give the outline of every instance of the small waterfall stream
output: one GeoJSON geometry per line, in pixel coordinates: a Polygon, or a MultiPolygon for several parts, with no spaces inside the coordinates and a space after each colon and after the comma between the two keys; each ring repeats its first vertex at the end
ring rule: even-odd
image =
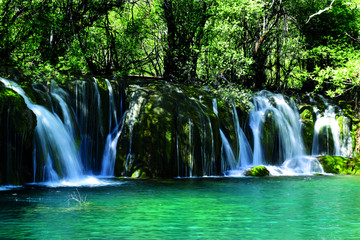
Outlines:
{"type": "Polygon", "coordinates": [[[350,156],[352,155],[352,140],[349,125],[349,119],[339,114],[340,110],[335,106],[331,105],[324,97],[320,96],[320,99],[325,108],[325,109],[322,113],[316,105],[317,103],[312,99],[311,99],[315,104],[314,108],[316,115],[316,120],[314,128],[314,133],[312,151],[312,155],[316,156],[323,155],[350,156]],[[339,124],[339,119],[342,119],[342,125],[339,124]]]}
{"type": "MultiPolygon", "coordinates": [[[[303,174],[324,173],[321,165],[316,158],[305,155],[303,139],[301,133],[301,124],[298,111],[295,104],[292,100],[286,101],[282,95],[278,94],[274,94],[267,91],[262,91],[254,96],[253,107],[249,115],[249,125],[252,131],[253,137],[253,152],[251,149],[250,144],[241,128],[237,126],[238,122],[236,111],[233,111],[236,121],[235,125],[237,130],[238,147],[239,145],[241,154],[238,159],[238,164],[227,173],[231,176],[241,176],[243,171],[254,166],[266,165],[271,175],[294,175],[303,174]]],[[[228,148],[227,153],[231,158],[235,158],[228,148]]],[[[222,140],[225,147],[227,143],[226,139],[222,140]]]]}
{"type": "Polygon", "coordinates": [[[284,160],[305,155],[303,140],[301,134],[301,124],[299,120],[299,114],[293,101],[287,103],[282,95],[269,93],[271,92],[263,91],[254,97],[254,108],[250,113],[250,125],[253,132],[254,142],[254,151],[253,164],[256,165],[267,163],[282,163],[284,160]],[[269,143],[273,143],[273,146],[269,146],[269,143]]]}
{"type": "MultiPolygon", "coordinates": [[[[31,100],[26,95],[22,88],[14,82],[9,81],[0,77],[0,81],[7,87],[13,90],[23,97],[28,108],[33,111],[37,118],[35,149],[36,158],[44,162],[44,169],[36,169],[36,174],[40,174],[42,181],[56,181],[60,179],[59,173],[61,173],[63,179],[73,179],[77,180],[84,176],[82,166],[77,154],[73,137],[69,133],[66,127],[60,119],[43,107],[39,105],[33,104],[31,100]]],[[[39,164],[36,165],[40,168],[39,164]]]]}

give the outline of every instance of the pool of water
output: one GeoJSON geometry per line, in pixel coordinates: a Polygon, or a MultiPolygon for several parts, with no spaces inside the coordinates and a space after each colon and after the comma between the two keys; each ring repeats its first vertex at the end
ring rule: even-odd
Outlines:
{"type": "Polygon", "coordinates": [[[95,187],[50,187],[29,185],[24,187],[0,191],[0,239],[143,239],[358,239],[360,235],[360,177],[350,176],[303,176],[299,177],[238,178],[209,178],[158,180],[114,180],[113,184],[95,187]],[[71,197],[84,199],[84,203],[79,203],[71,197]]]}

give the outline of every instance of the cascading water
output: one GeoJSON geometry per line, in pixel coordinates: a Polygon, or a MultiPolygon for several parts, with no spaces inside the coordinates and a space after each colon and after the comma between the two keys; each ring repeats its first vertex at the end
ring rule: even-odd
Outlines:
{"type": "Polygon", "coordinates": [[[13,82],[0,77],[1,82],[8,88],[13,90],[23,97],[28,108],[36,114],[37,121],[35,143],[36,148],[35,152],[37,158],[44,162],[43,167],[36,163],[37,169],[36,174],[42,176],[39,180],[46,181],[57,181],[60,177],[64,179],[80,179],[83,175],[82,165],[78,157],[73,138],[67,131],[65,126],[60,119],[43,107],[32,103],[32,102],[26,95],[22,88],[13,82]]]}
{"type": "MultiPolygon", "coordinates": [[[[116,151],[118,140],[121,134],[123,129],[124,124],[123,126],[122,120],[109,135],[108,135],[106,140],[104,152],[102,160],[102,166],[100,175],[103,176],[109,177],[114,176],[115,161],[116,155],[116,151]]],[[[126,114],[125,112],[124,115],[126,114]]]]}
{"type": "Polygon", "coordinates": [[[80,141],[79,150],[79,154],[86,172],[90,173],[99,171],[98,160],[102,157],[104,146],[105,132],[102,120],[103,116],[103,112],[101,108],[101,100],[97,82],[94,78],[94,82],[88,81],[75,81],[75,98],[72,103],[76,117],[77,127],[79,130],[79,137],[80,141]]]}
{"type": "Polygon", "coordinates": [[[247,167],[250,163],[251,159],[253,159],[253,152],[247,138],[245,134],[240,126],[238,115],[234,104],[232,104],[233,114],[234,121],[237,139],[239,142],[238,147],[239,145],[238,154],[237,168],[243,168],[247,167]]]}
{"type": "Polygon", "coordinates": [[[312,98],[311,100],[315,103],[314,109],[316,116],[316,120],[314,128],[314,133],[312,151],[312,155],[316,156],[320,155],[324,155],[351,156],[352,154],[352,142],[348,118],[341,116],[340,110],[337,109],[336,106],[331,105],[326,99],[321,96],[319,96],[326,109],[322,112],[318,109],[317,104],[312,98]],[[339,124],[339,119],[342,119],[342,125],[339,124]]]}
{"type": "MultiPolygon", "coordinates": [[[[103,176],[114,176],[114,172],[116,153],[116,149],[118,141],[119,138],[123,128],[123,126],[122,122],[118,123],[117,120],[117,112],[114,99],[113,89],[110,83],[106,78],[105,80],[108,88],[109,94],[109,133],[106,140],[105,147],[102,159],[101,173],[99,173],[103,176]],[[116,126],[113,130],[111,130],[112,120],[112,118],[114,118],[116,126]]],[[[122,106],[120,106],[120,111],[122,110],[122,106]]],[[[126,114],[125,112],[124,115],[126,114]]]]}
{"type": "MultiPolygon", "coordinates": [[[[35,181],[55,181],[79,179],[84,178],[86,174],[98,174],[104,177],[114,176],[115,160],[120,158],[125,169],[116,168],[117,174],[121,171],[131,174],[142,167],[142,158],[150,162],[153,156],[164,156],[169,167],[178,168],[172,174],[180,177],[209,176],[223,173],[232,176],[240,175],[251,167],[265,165],[270,171],[270,175],[291,175],[324,173],[317,159],[311,156],[306,156],[301,130],[300,115],[293,100],[287,100],[281,95],[263,91],[253,97],[253,106],[245,122],[245,116],[239,116],[234,104],[220,106],[219,111],[216,98],[212,99],[212,110],[205,93],[197,99],[189,96],[179,88],[171,94],[179,96],[163,96],[160,93],[138,86],[130,86],[128,110],[123,113],[122,99],[116,86],[105,80],[102,85],[96,81],[77,81],[67,92],[54,84],[48,95],[41,87],[35,90],[37,95],[43,94],[47,108],[33,103],[26,96],[24,92],[17,84],[1,78],[3,84],[19,93],[24,99],[29,109],[36,115],[37,121],[34,151],[34,171],[35,181]],[[160,138],[168,154],[162,154],[163,146],[152,152],[148,144],[160,138]],[[176,103],[164,110],[164,99],[177,100],[188,96],[184,103],[176,103]],[[139,153],[139,142],[146,136],[148,140],[141,143],[146,149],[145,154],[139,153]],[[162,129],[157,126],[159,122],[163,123],[164,131],[158,134],[162,129]],[[123,146],[124,156],[116,153],[123,146]],[[152,102],[146,97],[153,91],[152,102]],[[166,121],[159,121],[162,116],[166,116],[166,121]],[[140,128],[144,133],[138,134],[140,128]],[[119,99],[119,105],[114,99],[119,99]],[[148,114],[145,119],[144,114],[148,114]]],[[[322,113],[318,112],[315,119],[312,155],[331,154],[351,156],[352,142],[348,118],[339,115],[330,104],[325,103],[326,109],[322,113]]],[[[156,167],[164,167],[160,164],[151,166],[156,172],[156,167]]],[[[146,165],[145,171],[153,171],[146,165]]]]}
{"type": "MultiPolygon", "coordinates": [[[[299,114],[295,104],[291,99],[288,103],[281,94],[273,94],[267,91],[262,91],[258,94],[254,96],[253,107],[249,115],[249,125],[253,134],[253,153],[244,133],[239,126],[236,127],[240,150],[240,155],[238,163],[235,168],[228,172],[231,176],[238,175],[242,175],[243,170],[239,172],[238,169],[244,169],[261,165],[266,165],[271,175],[293,175],[304,174],[323,173],[321,165],[316,158],[305,156],[304,146],[301,131],[301,124],[299,120],[299,114]]],[[[239,122],[236,116],[236,123],[239,122]]],[[[223,140],[223,144],[227,142],[223,140]]]]}
{"type": "Polygon", "coordinates": [[[35,91],[41,98],[51,104],[48,108],[35,104],[28,98],[22,88],[14,82],[1,78],[1,82],[8,88],[13,90],[23,97],[28,108],[36,115],[37,123],[35,130],[33,156],[34,178],[34,182],[44,182],[56,186],[59,184],[69,186],[107,184],[93,177],[91,172],[95,170],[107,176],[113,175],[114,162],[116,151],[116,144],[122,128],[117,122],[117,109],[123,110],[121,105],[119,109],[114,102],[114,96],[111,95],[113,91],[109,91],[109,105],[113,107],[109,114],[116,124],[115,128],[109,133],[107,146],[103,148],[105,141],[103,135],[102,114],[99,89],[96,80],[92,83],[88,81],[75,82],[74,95],[77,96],[73,100],[74,111],[72,108],[69,94],[55,84],[52,84],[50,92],[46,93],[46,88],[38,87],[35,91]],[[102,163],[102,156],[110,161],[102,163]],[[100,167],[96,170],[96,165],[100,163],[100,167]]]}
{"type": "MultiPolygon", "coordinates": [[[[222,141],[221,152],[221,171],[224,172],[225,172],[231,169],[235,169],[236,167],[236,163],[237,161],[235,157],[231,146],[226,136],[221,128],[219,129],[220,133],[220,136],[222,141]]],[[[214,97],[212,100],[213,111],[217,117],[218,118],[219,118],[217,101],[214,97]]]]}
{"type": "MultiPolygon", "coordinates": [[[[253,158],[253,152],[250,145],[248,140],[245,134],[240,126],[239,118],[234,104],[231,104],[232,108],[232,116],[235,132],[237,152],[239,155],[235,156],[233,149],[223,131],[220,128],[220,134],[222,142],[222,150],[221,148],[222,156],[222,171],[225,172],[230,170],[239,169],[246,169],[250,164],[250,162],[253,158]]],[[[213,110],[218,118],[218,113],[217,100],[214,98],[212,102],[213,106],[213,110]]]]}
{"type": "Polygon", "coordinates": [[[71,111],[61,95],[62,94],[68,97],[66,92],[59,88],[56,88],[55,90],[51,92],[51,96],[58,102],[61,108],[63,119],[64,120],[62,120],[68,132],[73,138],[75,137],[74,128],[71,111]]]}
{"type": "Polygon", "coordinates": [[[222,172],[225,172],[229,170],[236,169],[236,164],[237,160],[234,155],[233,151],[230,144],[223,131],[220,128],[220,134],[222,142],[221,154],[222,158],[222,162],[221,166],[222,172]]]}
{"type": "Polygon", "coordinates": [[[350,122],[348,118],[344,116],[342,118],[342,124],[340,124],[340,127],[342,127],[342,134],[340,134],[340,152],[341,156],[346,156],[351,157],[353,154],[353,140],[351,135],[350,122]]]}
{"type": "Polygon", "coordinates": [[[304,155],[304,146],[301,134],[301,124],[299,120],[299,114],[293,101],[287,103],[282,95],[269,93],[271,92],[263,91],[254,97],[254,108],[250,113],[250,127],[252,128],[254,140],[254,151],[253,164],[256,165],[270,163],[282,163],[284,160],[304,155]]]}
{"type": "Polygon", "coordinates": [[[112,127],[112,119],[114,118],[115,123],[114,123],[116,128],[118,124],[117,117],[117,110],[115,105],[113,89],[111,85],[111,84],[108,79],[105,79],[105,81],[107,85],[109,93],[109,133],[112,127]]]}
{"type": "MultiPolygon", "coordinates": [[[[133,135],[134,125],[138,116],[139,116],[141,107],[145,100],[144,98],[140,97],[139,96],[138,101],[134,101],[130,103],[129,110],[125,116],[125,121],[129,123],[129,148],[128,153],[126,158],[126,162],[125,166],[126,170],[129,170],[130,167],[128,166],[131,166],[133,159],[132,147],[133,143],[133,135]]],[[[136,93],[131,93],[134,94],[136,93]]]]}

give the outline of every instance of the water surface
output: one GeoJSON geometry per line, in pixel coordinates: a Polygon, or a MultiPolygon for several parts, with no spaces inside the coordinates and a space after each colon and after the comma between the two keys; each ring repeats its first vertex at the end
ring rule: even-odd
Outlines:
{"type": "Polygon", "coordinates": [[[180,239],[357,239],[360,235],[360,177],[350,176],[303,176],[299,177],[238,178],[209,178],[158,180],[116,180],[114,185],[95,187],[50,187],[29,185],[19,189],[12,189],[0,192],[0,238],[27,239],[180,239]],[[86,203],[82,205],[69,198],[78,191],[86,203]]]}

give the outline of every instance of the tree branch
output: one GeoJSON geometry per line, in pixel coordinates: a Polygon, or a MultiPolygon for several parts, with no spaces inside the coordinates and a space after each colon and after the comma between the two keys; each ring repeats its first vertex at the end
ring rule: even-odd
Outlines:
{"type": "Polygon", "coordinates": [[[311,19],[313,17],[317,15],[319,15],[326,11],[328,11],[332,8],[332,4],[336,1],[334,0],[333,0],[330,5],[330,6],[322,10],[321,10],[314,14],[310,16],[309,17],[305,24],[307,24],[311,19]]]}

